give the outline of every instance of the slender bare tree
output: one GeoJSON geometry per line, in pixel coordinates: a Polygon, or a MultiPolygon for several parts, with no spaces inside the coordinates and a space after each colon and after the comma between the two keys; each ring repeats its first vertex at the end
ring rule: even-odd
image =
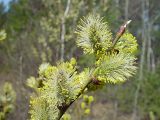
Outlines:
{"type": "Polygon", "coordinates": [[[61,55],[60,53],[61,57],[61,59],[60,57],[61,61],[64,61],[64,56],[65,42],[65,38],[66,30],[65,21],[68,14],[71,2],[71,0],[68,0],[67,3],[66,10],[65,8],[64,14],[61,19],[61,36],[60,40],[61,46],[61,55]]]}

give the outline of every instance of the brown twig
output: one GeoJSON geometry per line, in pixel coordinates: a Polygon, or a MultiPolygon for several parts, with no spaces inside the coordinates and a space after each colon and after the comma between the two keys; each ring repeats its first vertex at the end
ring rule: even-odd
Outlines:
{"type": "Polygon", "coordinates": [[[129,20],[123,24],[120,28],[116,35],[115,39],[113,41],[111,47],[106,51],[110,51],[113,50],[115,46],[118,41],[122,36],[125,32],[127,25],[130,24],[131,20],[129,20]]]}

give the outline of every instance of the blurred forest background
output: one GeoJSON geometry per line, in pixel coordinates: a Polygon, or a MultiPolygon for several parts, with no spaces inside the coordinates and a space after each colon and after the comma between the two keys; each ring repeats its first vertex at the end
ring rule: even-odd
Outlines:
{"type": "Polygon", "coordinates": [[[39,65],[43,63],[48,62],[54,65],[59,60],[63,60],[65,61],[73,57],[77,59],[80,67],[82,68],[87,65],[91,65],[92,61],[92,57],[87,55],[82,55],[82,50],[75,45],[76,37],[74,33],[77,24],[80,19],[81,18],[89,13],[97,13],[104,17],[104,20],[107,20],[110,27],[115,34],[121,25],[129,19],[133,20],[127,29],[135,36],[139,44],[139,49],[137,53],[138,61],[137,59],[138,72],[133,78],[125,83],[117,85],[108,85],[101,90],[89,94],[94,96],[94,101],[91,106],[91,113],[88,115],[83,114],[80,107],[81,100],[75,102],[68,112],[71,114],[72,120],[160,120],[160,0],[11,0],[7,8],[1,0],[0,7],[0,29],[5,30],[7,34],[7,38],[0,42],[0,86],[2,87],[6,81],[12,83],[13,87],[17,94],[15,108],[13,112],[8,115],[8,120],[27,120],[29,117],[28,108],[29,110],[29,97],[31,94],[32,90],[26,86],[26,80],[31,76],[36,76],[39,65]]]}

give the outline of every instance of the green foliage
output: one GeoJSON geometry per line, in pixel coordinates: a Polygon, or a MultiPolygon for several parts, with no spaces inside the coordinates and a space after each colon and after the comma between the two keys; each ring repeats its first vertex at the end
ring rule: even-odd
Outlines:
{"type": "MultiPolygon", "coordinates": [[[[160,118],[160,110],[159,112],[160,104],[160,100],[159,102],[160,97],[157,93],[159,90],[160,92],[160,87],[159,89],[160,83],[159,79],[160,77],[160,71],[159,67],[155,72],[156,73],[150,73],[146,72],[142,81],[139,96],[140,96],[138,100],[137,108],[139,112],[140,116],[142,116],[142,119],[150,118],[152,120],[152,119],[155,120],[160,118]]],[[[136,87],[137,82],[139,82],[139,79],[138,81],[137,76],[135,76],[132,81],[128,82],[125,84],[120,84],[117,86],[109,86],[108,84],[107,90],[104,90],[104,94],[106,94],[107,98],[107,100],[112,101],[116,100],[118,104],[118,110],[124,113],[131,114],[133,111],[133,104],[129,104],[132,103],[133,103],[134,97],[135,97],[134,94],[136,87]]]]}
{"type": "MultiPolygon", "coordinates": [[[[104,86],[107,82],[115,83],[122,82],[126,80],[134,74],[136,69],[135,64],[135,57],[133,53],[136,51],[137,45],[135,38],[130,34],[128,33],[121,37],[122,42],[118,42],[116,47],[119,51],[119,53],[114,52],[111,48],[112,42],[112,35],[106,22],[104,22],[102,18],[98,15],[94,16],[90,15],[82,21],[81,22],[76,32],[78,36],[77,45],[83,48],[84,52],[87,54],[92,54],[96,58],[94,65],[89,68],[85,68],[82,72],[78,72],[76,60],[73,58],[68,62],[58,62],[56,66],[53,66],[49,64],[42,64],[39,68],[39,77],[37,78],[31,77],[28,81],[29,86],[35,89],[36,94],[31,97],[30,105],[31,111],[30,109],[31,119],[34,120],[59,120],[66,111],[71,104],[81,95],[82,95],[85,89],[88,88],[88,90],[95,90],[104,86]]],[[[93,100],[93,97],[84,95],[83,98],[85,102],[80,105],[85,109],[84,113],[89,115],[90,109],[86,106],[90,105],[93,100]]]]}
{"type": "Polygon", "coordinates": [[[87,70],[79,74],[77,74],[76,67],[76,63],[75,59],[71,59],[71,61],[69,62],[61,63],[57,63],[57,66],[52,66],[48,64],[42,64],[39,69],[39,78],[36,78],[36,80],[41,82],[42,85],[36,88],[37,83],[35,83],[35,79],[35,78],[31,77],[33,78],[28,79],[28,85],[36,89],[37,93],[37,95],[31,97],[31,102],[30,102],[32,110],[30,111],[31,115],[31,119],[36,119],[43,120],[48,119],[53,120],[57,119],[59,112],[57,108],[63,107],[63,105],[67,106],[71,103],[70,102],[75,100],[79,95],[84,88],[86,84],[87,81],[88,83],[89,71],[87,70]],[[33,81],[34,81],[34,82],[30,82],[33,81]]]}
{"type": "Polygon", "coordinates": [[[124,81],[134,73],[135,73],[136,67],[134,66],[135,64],[135,60],[134,53],[136,52],[137,48],[137,43],[135,37],[134,37],[129,33],[124,34],[119,40],[115,47],[119,52],[119,54],[118,54],[114,52],[107,52],[107,50],[111,47],[112,41],[112,35],[106,22],[103,22],[103,19],[98,16],[89,15],[85,20],[81,20],[81,24],[78,27],[77,33],[78,35],[77,45],[81,47],[82,47],[86,54],[88,53],[89,54],[93,53],[97,59],[96,63],[95,63],[97,67],[95,68],[94,73],[94,79],[98,79],[102,82],[98,84],[109,82],[115,83],[120,81],[124,81]]]}
{"type": "Polygon", "coordinates": [[[0,41],[4,40],[6,38],[6,34],[5,31],[0,31],[0,41]]]}
{"type": "Polygon", "coordinates": [[[156,120],[153,112],[152,111],[150,112],[149,113],[150,120],[156,120]]]}
{"type": "Polygon", "coordinates": [[[160,83],[159,79],[160,77],[160,71],[156,71],[156,73],[147,73],[146,78],[144,78],[143,83],[141,87],[141,91],[140,95],[143,97],[140,97],[139,102],[139,106],[140,110],[144,111],[144,113],[142,114],[149,113],[152,111],[153,113],[152,112],[153,116],[155,114],[158,118],[159,120],[160,116],[160,110],[159,112],[160,103],[160,96],[158,95],[157,94],[158,91],[160,91],[160,87],[159,89],[160,83]]]}
{"type": "Polygon", "coordinates": [[[90,108],[91,104],[94,100],[93,96],[83,95],[83,101],[81,103],[81,108],[84,112],[85,116],[86,115],[90,114],[90,108]]]}
{"type": "MultiPolygon", "coordinates": [[[[62,35],[64,38],[64,42],[68,43],[66,44],[64,45],[65,51],[64,50],[65,54],[69,54],[66,51],[70,51],[71,49],[68,50],[66,49],[72,47],[71,48],[75,49],[75,47],[73,44],[74,38],[75,38],[74,34],[75,24],[79,15],[79,5],[78,7],[79,0],[70,1],[70,3],[67,7],[67,1],[69,0],[54,0],[56,1],[50,0],[42,0],[42,3],[44,7],[45,11],[45,13],[41,18],[39,22],[38,30],[39,32],[39,28],[41,32],[42,33],[38,34],[38,42],[41,47],[42,51],[40,53],[41,56],[40,57],[42,60],[42,62],[51,62],[57,57],[61,56],[58,50],[62,47],[60,47],[62,43],[62,35]],[[68,12],[64,12],[66,11],[66,8],[68,8],[68,12]],[[64,26],[64,31],[61,29],[63,29],[62,26],[64,26]],[[66,42],[70,41],[69,43],[66,42]],[[40,29],[39,27],[40,25],[40,29]]],[[[38,49],[40,48],[35,48],[38,49]]]]}
{"type": "Polygon", "coordinates": [[[39,81],[36,80],[35,77],[31,76],[31,77],[27,79],[27,85],[30,87],[35,89],[36,90],[37,89],[39,85],[39,81]]]}
{"type": "Polygon", "coordinates": [[[90,109],[89,108],[85,109],[85,112],[84,112],[86,115],[90,114],[90,109]]]}
{"type": "Polygon", "coordinates": [[[119,50],[120,52],[125,53],[133,54],[134,55],[137,51],[137,45],[138,47],[136,39],[133,35],[129,33],[125,33],[119,40],[116,45],[115,48],[119,50]]]}
{"type": "Polygon", "coordinates": [[[7,22],[6,26],[7,24],[7,30],[9,30],[9,31],[7,31],[8,34],[11,34],[9,33],[13,31],[10,31],[10,30],[20,31],[24,28],[25,24],[26,26],[29,19],[30,14],[31,16],[31,12],[29,8],[28,10],[29,6],[29,1],[27,0],[19,0],[18,2],[16,1],[11,1],[10,4],[10,9],[8,11],[7,16],[9,19],[8,18],[6,22],[7,22]],[[8,29],[9,28],[11,29],[8,29]]]}
{"type": "Polygon", "coordinates": [[[83,20],[81,20],[76,33],[78,34],[78,38],[77,43],[78,46],[82,47],[85,53],[89,53],[90,54],[96,52],[97,55],[99,53],[97,52],[102,52],[108,49],[111,45],[112,34],[111,33],[107,24],[107,22],[104,22],[102,18],[98,15],[96,16],[92,15],[88,15],[88,17],[83,20]]]}
{"type": "Polygon", "coordinates": [[[71,120],[71,115],[66,113],[65,113],[61,119],[62,120],[71,120]]]}
{"type": "Polygon", "coordinates": [[[97,62],[97,66],[98,66],[95,71],[94,74],[99,80],[105,83],[108,82],[114,83],[121,82],[125,81],[128,77],[130,77],[135,73],[136,69],[135,65],[134,67],[135,61],[134,63],[135,59],[135,58],[129,54],[119,53],[118,55],[116,54],[108,55],[104,57],[98,61],[97,62]]]}
{"type": "Polygon", "coordinates": [[[4,120],[6,118],[7,114],[11,113],[14,109],[15,108],[14,103],[15,105],[16,95],[16,94],[12,87],[13,86],[9,83],[5,83],[3,87],[0,88],[0,120],[4,120]]]}

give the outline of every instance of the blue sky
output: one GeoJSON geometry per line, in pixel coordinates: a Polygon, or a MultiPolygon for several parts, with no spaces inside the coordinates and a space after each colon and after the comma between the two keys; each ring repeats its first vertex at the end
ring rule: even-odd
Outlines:
{"type": "Polygon", "coordinates": [[[5,5],[9,5],[7,4],[12,0],[0,0],[1,3],[2,1],[5,5]]]}
{"type": "Polygon", "coordinates": [[[8,3],[12,0],[0,0],[0,2],[3,2],[6,7],[7,10],[8,8],[8,3]]]}

